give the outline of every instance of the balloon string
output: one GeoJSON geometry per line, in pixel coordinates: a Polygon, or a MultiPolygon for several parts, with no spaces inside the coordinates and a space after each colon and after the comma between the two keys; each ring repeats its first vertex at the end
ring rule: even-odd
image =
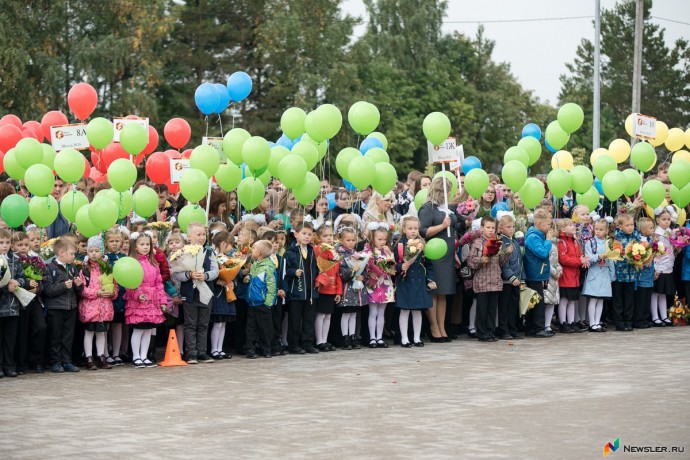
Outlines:
{"type": "Polygon", "coordinates": [[[208,116],[205,116],[206,130],[206,137],[208,137],[208,128],[209,130],[208,116]]]}
{"type": "Polygon", "coordinates": [[[220,127],[220,131],[221,137],[224,137],[223,130],[222,120],[220,115],[219,113],[218,120],[220,127]]]}
{"type": "Polygon", "coordinates": [[[234,101],[231,105],[232,123],[232,129],[236,128],[235,127],[235,116],[234,101]]]}

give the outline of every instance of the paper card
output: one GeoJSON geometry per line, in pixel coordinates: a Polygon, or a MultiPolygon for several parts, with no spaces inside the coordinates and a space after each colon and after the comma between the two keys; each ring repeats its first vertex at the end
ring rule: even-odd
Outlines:
{"type": "Polygon", "coordinates": [[[209,145],[216,149],[221,159],[221,163],[227,163],[227,157],[223,151],[223,137],[205,137],[205,135],[202,139],[202,145],[209,145]]]}
{"type": "Polygon", "coordinates": [[[81,123],[79,124],[59,125],[50,127],[52,140],[51,144],[56,151],[60,151],[67,148],[78,149],[88,149],[90,145],[86,135],[86,124],[81,123]]]}
{"type": "Polygon", "coordinates": [[[452,163],[453,161],[457,161],[456,140],[454,137],[448,137],[445,142],[438,146],[434,146],[431,142],[427,141],[429,159],[429,163],[437,164],[444,163],[452,163]]]}
{"type": "Polygon", "coordinates": [[[170,164],[170,172],[171,184],[179,183],[181,178],[184,171],[190,168],[190,163],[189,159],[171,159],[170,164]]]}
{"type": "Polygon", "coordinates": [[[127,125],[132,123],[136,123],[140,124],[144,127],[146,131],[147,140],[148,142],[148,131],[149,119],[145,117],[130,118],[122,117],[113,117],[114,139],[115,143],[120,141],[120,134],[123,128],[127,125]]]}
{"type": "Polygon", "coordinates": [[[453,172],[460,171],[462,166],[462,162],[464,161],[464,150],[462,145],[458,145],[456,149],[457,159],[454,161],[450,163],[450,171],[453,172]]]}
{"type": "Polygon", "coordinates": [[[633,127],[632,129],[634,138],[635,137],[647,139],[652,139],[656,138],[656,118],[637,113],[634,113],[632,121],[633,127]]]}

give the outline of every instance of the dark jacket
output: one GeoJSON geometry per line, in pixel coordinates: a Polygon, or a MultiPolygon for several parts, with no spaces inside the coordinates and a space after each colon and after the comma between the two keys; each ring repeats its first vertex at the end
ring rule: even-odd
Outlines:
{"type": "Polygon", "coordinates": [[[523,259],[520,245],[515,238],[509,238],[506,236],[502,235],[500,236],[502,243],[502,251],[507,251],[509,247],[513,246],[513,251],[509,256],[507,263],[502,268],[502,278],[505,284],[511,284],[516,279],[522,281],[524,280],[523,271],[523,259]]]}
{"type": "Polygon", "coordinates": [[[525,252],[524,257],[525,277],[527,281],[547,281],[550,277],[550,262],[549,255],[552,245],[551,241],[547,241],[544,233],[538,230],[534,227],[530,227],[525,238],[525,252]]]}
{"type": "MultiPolygon", "coordinates": [[[[10,317],[19,316],[19,310],[22,306],[16,296],[7,289],[7,285],[6,287],[0,289],[0,317],[10,317]]],[[[28,283],[25,279],[22,265],[18,258],[10,252],[6,255],[7,263],[7,269],[10,269],[11,278],[18,282],[20,287],[24,288],[28,288],[28,283]]]]}
{"type": "Polygon", "coordinates": [[[312,245],[307,245],[307,256],[306,260],[302,258],[300,251],[299,245],[294,244],[289,246],[285,254],[285,278],[286,294],[289,300],[313,300],[318,298],[318,293],[315,288],[315,278],[319,275],[316,259],[312,245]],[[300,277],[296,277],[296,271],[301,268],[304,271],[300,277]],[[305,271],[305,265],[309,266],[305,271]]]}
{"type": "MultiPolygon", "coordinates": [[[[118,284],[118,291],[117,295],[113,300],[113,305],[115,313],[124,313],[125,309],[126,301],[124,298],[126,289],[118,284]]],[[[125,255],[120,253],[107,253],[106,256],[108,260],[111,267],[121,258],[125,257],[125,255]]]]}
{"type": "MultiPolygon", "coordinates": [[[[214,280],[218,277],[219,269],[213,250],[207,249],[205,251],[203,266],[203,270],[205,275],[205,281],[212,293],[214,290],[214,280]]],[[[188,302],[194,301],[195,302],[200,303],[198,288],[195,290],[193,281],[189,278],[187,273],[175,273],[175,279],[181,282],[180,289],[181,297],[188,302]]]]}
{"type": "Polygon", "coordinates": [[[43,286],[44,304],[47,309],[62,310],[70,310],[78,308],[79,296],[83,289],[83,285],[78,287],[74,282],[72,288],[68,289],[65,284],[66,281],[78,278],[78,271],[74,265],[70,264],[66,268],[54,259],[47,267],[47,272],[43,282],[43,286]]]}

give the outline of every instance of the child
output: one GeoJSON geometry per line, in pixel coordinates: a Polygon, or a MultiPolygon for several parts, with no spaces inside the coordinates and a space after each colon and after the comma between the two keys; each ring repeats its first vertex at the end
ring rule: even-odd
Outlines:
{"type": "Polygon", "coordinates": [[[31,227],[27,229],[26,233],[29,239],[29,257],[40,257],[41,232],[41,230],[37,227],[31,227]]]}
{"type": "Polygon", "coordinates": [[[656,216],[656,224],[655,235],[659,242],[663,244],[667,249],[663,255],[657,255],[654,259],[654,266],[655,278],[653,291],[651,299],[651,315],[654,326],[662,326],[671,327],[675,325],[667,315],[667,296],[674,297],[676,292],[673,274],[673,270],[675,259],[675,254],[670,239],[671,213],[666,209],[662,209],[656,216]]]}
{"type": "MultiPolygon", "coordinates": [[[[623,331],[627,332],[632,331],[632,316],[634,308],[634,288],[638,272],[628,261],[624,256],[622,260],[615,262],[616,275],[615,276],[616,280],[612,284],[612,306],[614,319],[617,331],[623,331]]],[[[618,213],[616,220],[615,238],[624,248],[631,242],[640,242],[640,234],[634,227],[634,222],[633,217],[629,214],[618,213]]]]}
{"type": "MultiPolygon", "coordinates": [[[[573,207],[571,215],[572,220],[576,227],[576,239],[580,244],[581,250],[584,252],[585,245],[589,244],[593,236],[592,219],[592,215],[598,215],[594,212],[590,213],[587,206],[580,204],[573,207]]],[[[583,330],[586,329],[584,321],[586,319],[587,305],[588,301],[582,294],[579,299],[575,313],[576,326],[583,330]]],[[[584,284],[584,279],[586,274],[586,270],[581,270],[580,285],[584,284]]]]}
{"type": "Polygon", "coordinates": [[[553,336],[554,334],[545,330],[545,305],[543,300],[544,286],[548,284],[550,273],[550,265],[549,256],[552,245],[551,240],[555,234],[552,228],[552,216],[544,210],[537,210],[534,214],[534,226],[528,230],[525,239],[525,250],[524,261],[526,285],[537,292],[542,298],[539,303],[527,312],[525,325],[528,335],[539,338],[548,338],[553,336]]]}
{"type": "Polygon", "coordinates": [[[246,338],[247,342],[245,347],[247,359],[253,359],[257,357],[255,346],[258,342],[264,358],[271,358],[272,329],[273,331],[271,308],[276,301],[277,285],[277,275],[274,262],[269,259],[273,251],[273,245],[268,241],[262,240],[255,243],[252,252],[253,263],[251,269],[251,279],[247,297],[248,309],[246,338]]]}
{"type": "Polygon", "coordinates": [[[498,250],[492,254],[487,254],[487,250],[496,240],[495,234],[496,226],[495,220],[489,216],[483,216],[481,224],[481,238],[477,238],[471,245],[468,263],[469,267],[475,270],[473,281],[473,289],[477,296],[476,319],[477,339],[482,342],[490,342],[497,341],[494,334],[499,294],[503,289],[503,281],[501,277],[501,267],[512,253],[512,245],[504,252],[498,250]]]}
{"type": "MultiPolygon", "coordinates": [[[[125,292],[125,288],[119,285],[116,294],[112,299],[113,307],[113,317],[110,326],[112,351],[112,355],[107,358],[108,364],[116,366],[124,365],[122,357],[126,355],[127,345],[129,341],[128,332],[128,328],[124,327],[125,319],[125,306],[126,302],[124,298],[125,292]]],[[[119,251],[123,245],[123,235],[118,230],[110,229],[105,233],[105,244],[106,256],[111,267],[114,266],[115,262],[126,255],[119,251]]],[[[106,355],[108,354],[106,348],[106,355]]]]}
{"type": "Polygon", "coordinates": [[[69,238],[59,237],[54,244],[55,259],[46,267],[47,273],[43,281],[44,304],[47,310],[46,318],[50,348],[51,371],[55,373],[70,372],[79,372],[78,368],[72,363],[72,357],[71,353],[78,306],[79,295],[83,288],[83,283],[74,264],[77,247],[69,238]]]}
{"type": "MultiPolygon", "coordinates": [[[[168,297],[168,303],[169,307],[167,313],[172,315],[174,319],[173,324],[178,344],[178,350],[184,350],[184,310],[182,306],[182,301],[179,290],[180,285],[172,277],[164,284],[164,288],[168,297]]],[[[175,233],[171,232],[166,239],[166,256],[169,258],[174,253],[184,247],[185,241],[181,233],[175,233]]]]}
{"type": "Polygon", "coordinates": [[[498,327],[501,340],[514,339],[521,339],[517,331],[517,323],[519,304],[520,285],[524,282],[523,271],[523,261],[521,249],[518,241],[514,238],[515,226],[515,221],[512,215],[503,215],[499,220],[499,230],[501,238],[502,250],[508,254],[508,259],[502,269],[503,288],[499,298],[498,319],[499,325],[498,327]]]}
{"type": "Polygon", "coordinates": [[[271,347],[271,354],[274,356],[282,356],[286,354],[287,350],[287,311],[284,315],[283,307],[286,301],[286,296],[284,284],[285,272],[285,260],[282,254],[280,254],[282,247],[279,238],[280,232],[274,232],[272,231],[265,234],[266,239],[271,242],[274,251],[270,257],[276,267],[278,278],[278,285],[275,305],[271,308],[273,327],[273,331],[271,347]]]}
{"type": "Polygon", "coordinates": [[[276,255],[283,257],[286,250],[286,232],[283,230],[277,230],[276,233],[276,247],[274,247],[276,255]]]}
{"type": "Polygon", "coordinates": [[[401,346],[405,348],[425,346],[420,337],[422,324],[422,311],[432,307],[432,298],[430,291],[436,289],[433,274],[433,265],[426,260],[420,247],[415,246],[415,252],[409,259],[405,259],[406,246],[408,242],[416,240],[423,245],[419,235],[419,218],[412,216],[405,216],[402,222],[402,229],[403,235],[397,244],[397,248],[394,252],[397,273],[396,308],[400,309],[399,324],[401,335],[401,346]],[[413,344],[409,342],[408,334],[410,313],[412,315],[413,331],[413,344]]]}
{"type": "MultiPolygon", "coordinates": [[[[169,283],[171,276],[167,257],[163,249],[159,247],[158,233],[153,227],[144,227],[143,231],[151,234],[153,243],[154,253],[154,258],[158,265],[164,287],[169,283]]],[[[155,356],[157,330],[154,328],[152,332],[152,336],[149,347],[147,358],[151,361],[155,363],[157,362],[155,356]]]]}
{"type": "Polygon", "coordinates": [[[340,226],[338,230],[339,244],[336,248],[342,260],[339,274],[343,284],[343,294],[337,308],[342,310],[341,323],[341,330],[344,340],[343,350],[360,349],[356,336],[357,312],[369,303],[369,296],[367,290],[363,288],[365,279],[363,263],[355,249],[357,242],[357,232],[352,226],[340,226]]]}
{"type": "Polygon", "coordinates": [[[605,332],[605,328],[601,324],[601,319],[603,308],[604,299],[611,298],[612,292],[611,284],[615,277],[615,267],[614,262],[606,257],[608,228],[608,222],[603,219],[598,219],[594,225],[594,238],[585,245],[585,255],[590,262],[586,277],[583,290],[583,294],[589,298],[588,312],[589,316],[589,331],[594,332],[605,332]]]}
{"type": "Polygon", "coordinates": [[[547,286],[544,289],[544,301],[545,305],[544,326],[546,331],[550,333],[554,333],[551,327],[555,306],[560,304],[559,280],[563,273],[563,269],[559,262],[558,239],[554,237],[551,241],[552,245],[549,255],[550,269],[550,275],[547,286]]]}
{"type": "MultiPolygon", "coordinates": [[[[635,288],[635,300],[633,316],[633,327],[637,329],[645,329],[654,326],[664,326],[662,320],[657,324],[651,322],[651,300],[653,292],[655,271],[654,262],[654,258],[650,258],[642,267],[639,271],[637,282],[635,288]]],[[[638,219],[637,227],[641,235],[641,241],[645,241],[651,245],[654,241],[655,226],[653,221],[647,217],[642,217],[638,219]]]]}
{"type": "Polygon", "coordinates": [[[77,237],[77,252],[75,258],[79,262],[83,263],[84,260],[87,254],[87,246],[88,238],[83,235],[79,234],[77,237]]]}
{"type": "MultiPolygon", "coordinates": [[[[246,301],[246,295],[249,284],[249,276],[251,264],[248,260],[234,281],[235,285],[235,294],[237,298],[235,302],[236,314],[236,321],[232,324],[235,340],[235,348],[238,353],[244,353],[244,348],[246,341],[246,325],[248,308],[246,301]]],[[[240,254],[247,258],[251,258],[251,248],[257,239],[256,231],[244,225],[237,236],[237,248],[240,254]]]]}
{"type": "MultiPolygon", "coordinates": [[[[231,321],[233,316],[236,314],[234,302],[228,302],[226,298],[226,282],[218,278],[214,286],[210,322],[212,325],[210,336],[211,340],[211,357],[215,359],[229,359],[232,357],[223,351],[223,345],[226,329],[226,324],[231,321]]],[[[214,248],[216,259],[223,257],[232,249],[232,236],[226,231],[220,231],[213,236],[212,241],[214,248]]]]}
{"type": "Polygon", "coordinates": [[[387,245],[389,236],[387,223],[370,222],[368,225],[369,233],[368,241],[363,252],[370,256],[367,266],[367,275],[368,279],[367,288],[369,296],[369,313],[368,324],[370,337],[369,348],[389,348],[382,337],[385,319],[385,310],[387,303],[394,302],[394,288],[392,278],[394,271],[394,260],[393,255],[387,245]]]}
{"type": "Polygon", "coordinates": [[[575,308],[580,296],[580,267],[587,267],[588,259],[583,255],[579,243],[575,240],[576,228],[571,219],[565,219],[560,219],[557,223],[557,228],[559,232],[559,241],[558,246],[559,262],[563,269],[563,273],[559,280],[559,293],[560,299],[558,315],[560,326],[560,332],[565,333],[582,332],[580,328],[575,324],[575,308]]]}
{"type": "Polygon", "coordinates": [[[15,358],[15,346],[19,325],[19,311],[22,305],[12,292],[19,287],[28,286],[23,273],[23,267],[18,258],[14,256],[10,250],[11,244],[11,232],[5,229],[0,229],[0,258],[4,259],[4,267],[10,271],[11,279],[5,287],[0,289],[0,364],[5,377],[18,377],[15,358]]]}
{"type": "Polygon", "coordinates": [[[334,311],[335,304],[339,303],[342,295],[342,281],[339,274],[341,261],[335,262],[337,255],[333,246],[333,230],[331,226],[323,224],[317,229],[317,236],[320,244],[314,248],[314,252],[320,272],[315,281],[315,287],[319,294],[315,308],[316,312],[315,331],[317,349],[322,352],[335,351],[335,347],[328,342],[331,317],[334,311]],[[328,269],[321,269],[322,263],[328,269]]]}
{"type": "Polygon", "coordinates": [[[87,256],[79,275],[84,287],[81,294],[81,299],[79,303],[79,319],[84,325],[85,332],[84,339],[84,349],[86,360],[85,368],[88,370],[109,369],[113,367],[106,361],[106,347],[108,323],[113,320],[114,311],[112,300],[118,288],[117,284],[113,282],[114,287],[112,291],[103,289],[100,278],[103,273],[101,268],[109,263],[103,259],[101,247],[102,241],[100,236],[95,236],[88,239],[87,244],[87,256]],[[94,334],[96,338],[96,359],[92,356],[94,334]]]}
{"type": "Polygon", "coordinates": [[[314,346],[315,324],[315,313],[314,302],[318,297],[318,293],[315,289],[315,279],[318,274],[318,270],[312,244],[313,228],[310,222],[300,222],[294,228],[296,242],[289,247],[285,255],[286,272],[285,283],[289,300],[288,327],[288,345],[290,353],[299,354],[315,354],[319,352],[314,346]]]}
{"type": "Polygon", "coordinates": [[[134,368],[154,367],[158,365],[148,359],[147,355],[153,329],[165,319],[163,313],[166,308],[166,299],[159,267],[154,258],[153,242],[151,234],[134,232],[131,237],[130,257],[137,259],[140,263],[144,272],[144,277],[140,286],[135,289],[127,289],[125,296],[126,303],[125,316],[126,323],[132,325],[133,329],[131,337],[132,355],[132,364],[134,368]]]}

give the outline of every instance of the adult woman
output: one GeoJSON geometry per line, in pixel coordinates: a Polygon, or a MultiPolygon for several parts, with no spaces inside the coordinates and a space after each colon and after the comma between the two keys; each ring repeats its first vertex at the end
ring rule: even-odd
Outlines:
{"type": "MultiPolygon", "coordinates": [[[[432,308],[427,311],[432,337],[432,342],[441,342],[450,341],[445,329],[446,303],[446,296],[456,294],[455,248],[457,217],[453,212],[449,211],[445,204],[446,200],[444,189],[443,178],[439,177],[432,181],[427,201],[419,210],[420,228],[420,234],[428,241],[435,238],[440,238],[447,244],[446,254],[440,259],[432,262],[437,285],[437,289],[432,292],[433,304],[432,308]]],[[[445,190],[451,190],[451,181],[445,180],[445,190]]]]}
{"type": "Polygon", "coordinates": [[[385,223],[392,227],[398,222],[398,215],[392,209],[392,205],[395,199],[395,195],[392,191],[384,196],[375,191],[371,196],[368,206],[362,217],[366,228],[369,223],[385,223]]]}
{"type": "MultiPolygon", "coordinates": [[[[215,189],[211,192],[209,208],[209,223],[218,222],[222,222],[229,228],[231,224],[227,216],[227,201],[226,194],[221,190],[215,189]]],[[[205,206],[205,199],[204,204],[205,206]]]]}
{"type": "Polygon", "coordinates": [[[416,193],[423,189],[429,189],[431,184],[431,180],[430,176],[426,175],[420,175],[414,183],[413,187],[407,192],[411,194],[412,198],[411,202],[409,204],[408,210],[406,215],[413,216],[418,216],[418,211],[414,202],[414,198],[416,195],[416,193]]]}

